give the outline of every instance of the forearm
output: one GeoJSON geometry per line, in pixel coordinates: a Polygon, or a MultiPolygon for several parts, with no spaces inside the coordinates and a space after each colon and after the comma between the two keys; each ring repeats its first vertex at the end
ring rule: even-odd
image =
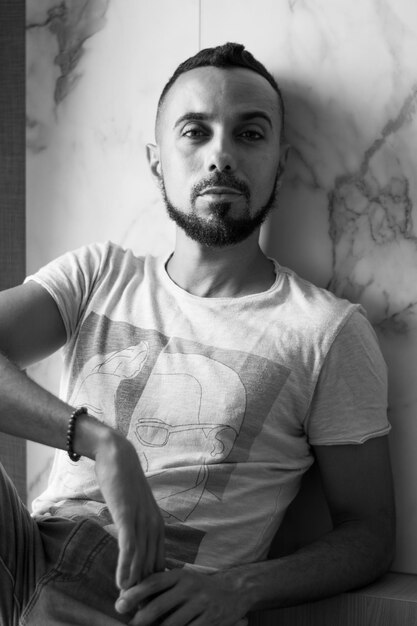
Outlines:
{"type": "Polygon", "coordinates": [[[221,572],[217,575],[231,586],[246,604],[248,611],[271,608],[285,607],[321,599],[368,584],[387,571],[392,560],[393,548],[394,523],[390,516],[381,515],[378,520],[362,522],[346,522],[319,540],[286,557],[238,567],[221,572]]]}
{"type": "MultiPolygon", "coordinates": [[[[136,581],[156,571],[163,570],[165,565],[164,546],[164,523],[147,482],[134,447],[121,433],[105,425],[89,415],[82,414],[77,419],[72,449],[77,453],[95,460],[95,469],[97,481],[114,522],[118,533],[119,553],[116,576],[117,586],[128,588],[136,581]]],[[[0,354],[0,431],[65,450],[69,417],[75,408],[63,402],[30,379],[13,364],[0,354]]]]}
{"type": "MultiPolygon", "coordinates": [[[[22,371],[0,353],[0,432],[6,433],[57,448],[65,449],[69,416],[75,408],[62,401],[33,381],[22,371]]],[[[74,450],[81,455],[91,458],[95,458],[97,442],[110,429],[92,417],[83,415],[78,418],[76,432],[74,440],[74,450]]]]}

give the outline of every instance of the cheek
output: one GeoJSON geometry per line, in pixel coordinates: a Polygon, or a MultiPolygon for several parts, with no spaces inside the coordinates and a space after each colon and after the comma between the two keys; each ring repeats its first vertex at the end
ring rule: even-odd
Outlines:
{"type": "Polygon", "coordinates": [[[199,180],[199,167],[198,160],[194,157],[190,157],[186,158],[173,152],[169,157],[161,161],[162,174],[167,193],[179,197],[188,197],[192,186],[199,180]]]}
{"type": "Polygon", "coordinates": [[[279,166],[279,159],[274,155],[272,158],[270,154],[265,154],[258,162],[257,166],[252,172],[252,179],[254,184],[254,188],[258,194],[269,196],[276,179],[279,166]]]}

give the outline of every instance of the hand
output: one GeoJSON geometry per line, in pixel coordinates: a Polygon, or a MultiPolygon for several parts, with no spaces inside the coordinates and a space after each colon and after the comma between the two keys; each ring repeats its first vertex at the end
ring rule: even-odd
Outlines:
{"type": "Polygon", "coordinates": [[[142,469],[137,453],[131,443],[116,431],[109,429],[104,437],[100,438],[95,455],[95,471],[99,485],[116,527],[118,534],[119,554],[116,575],[116,585],[121,589],[127,589],[140,582],[155,572],[163,571],[165,566],[164,537],[164,522],[142,469]]]}
{"type": "Polygon", "coordinates": [[[161,626],[183,626],[187,624],[194,626],[244,626],[248,623],[245,616],[250,607],[244,605],[243,600],[227,579],[217,574],[212,575],[204,574],[184,569],[176,569],[169,571],[153,574],[141,583],[126,591],[122,591],[116,605],[116,610],[120,613],[136,612],[129,623],[133,626],[150,626],[157,623],[161,626]]]}

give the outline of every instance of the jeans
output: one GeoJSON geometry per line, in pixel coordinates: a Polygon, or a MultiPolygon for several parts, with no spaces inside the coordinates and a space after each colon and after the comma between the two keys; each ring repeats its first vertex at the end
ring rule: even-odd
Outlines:
{"type": "Polygon", "coordinates": [[[132,618],[132,614],[118,615],[113,606],[119,594],[114,581],[118,552],[117,541],[93,520],[87,518],[77,521],[61,518],[46,518],[35,522],[20,499],[10,479],[0,463],[0,626],[113,626],[126,623],[132,618]]]}

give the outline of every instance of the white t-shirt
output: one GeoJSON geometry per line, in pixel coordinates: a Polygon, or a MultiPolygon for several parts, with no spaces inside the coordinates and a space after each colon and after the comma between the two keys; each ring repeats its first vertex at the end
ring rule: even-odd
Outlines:
{"type": "MultiPolygon", "coordinates": [[[[313,462],[311,445],[357,444],[390,431],[386,416],[386,369],[374,333],[358,305],[354,305],[308,283],[275,262],[276,280],[267,292],[235,298],[201,298],[184,291],[167,276],[164,258],[137,257],[115,244],[93,244],[60,257],[29,278],[44,286],[58,304],[68,336],[60,397],[75,406],[86,406],[91,414],[125,434],[134,445],[157,502],[166,521],[167,552],[172,564],[187,563],[207,571],[264,559],[289,503],[298,491],[301,477],[313,462]]],[[[85,457],[74,464],[65,452],[57,450],[47,490],[33,504],[34,515],[94,516],[111,532],[115,530],[96,481],[93,462],[85,457]]]]}

